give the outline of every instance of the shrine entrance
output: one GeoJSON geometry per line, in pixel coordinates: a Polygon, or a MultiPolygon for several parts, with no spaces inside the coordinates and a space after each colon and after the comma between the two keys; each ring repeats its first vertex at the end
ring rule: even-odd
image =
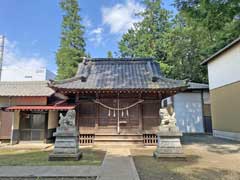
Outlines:
{"type": "Polygon", "coordinates": [[[139,130],[140,124],[141,124],[139,116],[141,116],[141,111],[140,104],[143,100],[132,99],[116,98],[114,99],[106,99],[96,100],[95,103],[98,104],[99,108],[99,116],[98,129],[111,129],[117,133],[124,132],[131,130],[139,130]]]}

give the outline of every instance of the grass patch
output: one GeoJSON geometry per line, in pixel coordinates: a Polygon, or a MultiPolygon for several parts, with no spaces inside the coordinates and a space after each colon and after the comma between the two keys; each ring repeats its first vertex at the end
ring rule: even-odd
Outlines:
{"type": "Polygon", "coordinates": [[[6,150],[0,150],[0,166],[59,166],[70,165],[74,166],[79,165],[101,165],[102,162],[105,155],[105,151],[98,150],[94,150],[89,148],[90,149],[82,149],[80,150],[84,153],[83,154],[82,158],[78,161],[48,161],[48,156],[51,151],[35,150],[14,150],[10,149],[6,150]]]}

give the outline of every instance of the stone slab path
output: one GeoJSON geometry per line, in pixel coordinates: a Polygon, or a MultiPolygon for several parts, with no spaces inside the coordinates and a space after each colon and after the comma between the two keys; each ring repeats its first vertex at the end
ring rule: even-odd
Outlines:
{"type": "Polygon", "coordinates": [[[100,166],[87,166],[83,165],[85,166],[4,166],[0,167],[0,180],[1,178],[2,177],[97,177],[100,173],[100,166]]]}
{"type": "Polygon", "coordinates": [[[139,177],[133,161],[133,158],[131,157],[130,150],[127,148],[114,148],[110,149],[111,148],[107,149],[107,153],[104,160],[102,165],[100,174],[97,179],[98,180],[139,180],[139,177]]]}

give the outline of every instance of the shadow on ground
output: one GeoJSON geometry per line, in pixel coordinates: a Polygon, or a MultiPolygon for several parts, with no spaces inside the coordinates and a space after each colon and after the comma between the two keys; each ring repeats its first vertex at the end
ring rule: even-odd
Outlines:
{"type": "Polygon", "coordinates": [[[230,140],[214,137],[210,135],[184,135],[181,139],[182,144],[185,145],[191,145],[196,144],[201,146],[205,146],[209,152],[212,152],[220,154],[239,153],[240,153],[240,142],[230,140]]]}
{"type": "Polygon", "coordinates": [[[235,180],[239,180],[240,178],[240,172],[224,169],[209,167],[203,168],[192,166],[196,164],[197,164],[199,160],[202,157],[198,156],[189,156],[188,154],[186,161],[174,160],[157,160],[150,156],[134,156],[134,161],[139,175],[141,180],[170,180],[168,179],[175,180],[230,180],[228,179],[235,180]]]}
{"type": "Polygon", "coordinates": [[[192,136],[186,135],[181,139],[184,146],[186,156],[186,160],[182,161],[174,159],[170,160],[155,159],[151,156],[155,148],[136,149],[132,149],[131,153],[134,159],[135,165],[140,176],[141,180],[169,180],[167,179],[176,180],[240,180],[239,158],[240,148],[240,143],[235,141],[226,140],[217,138],[207,135],[196,135],[192,136]]]}

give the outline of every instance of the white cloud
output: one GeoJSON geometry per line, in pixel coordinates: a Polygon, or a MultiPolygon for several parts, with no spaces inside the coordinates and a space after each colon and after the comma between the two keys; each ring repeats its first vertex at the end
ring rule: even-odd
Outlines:
{"type": "Polygon", "coordinates": [[[103,7],[102,10],[102,16],[103,24],[109,25],[110,27],[110,32],[113,33],[123,33],[127,31],[128,29],[132,28],[134,23],[138,22],[142,19],[141,18],[136,16],[136,13],[138,13],[144,10],[144,7],[139,3],[135,2],[135,0],[126,0],[125,4],[117,4],[112,7],[103,7]]]}
{"type": "Polygon", "coordinates": [[[87,28],[88,28],[92,27],[92,23],[88,16],[84,16],[82,20],[83,25],[87,28]]]}
{"type": "Polygon", "coordinates": [[[9,39],[5,39],[5,44],[3,60],[3,67],[22,68],[27,68],[27,69],[39,67],[46,67],[47,62],[44,58],[39,56],[38,54],[30,53],[29,56],[23,55],[19,48],[17,46],[17,42],[13,42],[8,40],[9,39]]]}
{"type": "Polygon", "coordinates": [[[38,40],[34,40],[31,42],[31,46],[32,44],[33,46],[37,44],[38,42],[38,40]]]}
{"type": "Polygon", "coordinates": [[[103,28],[99,27],[95,29],[94,29],[90,32],[90,36],[92,36],[88,39],[90,40],[88,41],[95,42],[97,46],[99,44],[102,42],[103,36],[102,38],[103,28]]]}

